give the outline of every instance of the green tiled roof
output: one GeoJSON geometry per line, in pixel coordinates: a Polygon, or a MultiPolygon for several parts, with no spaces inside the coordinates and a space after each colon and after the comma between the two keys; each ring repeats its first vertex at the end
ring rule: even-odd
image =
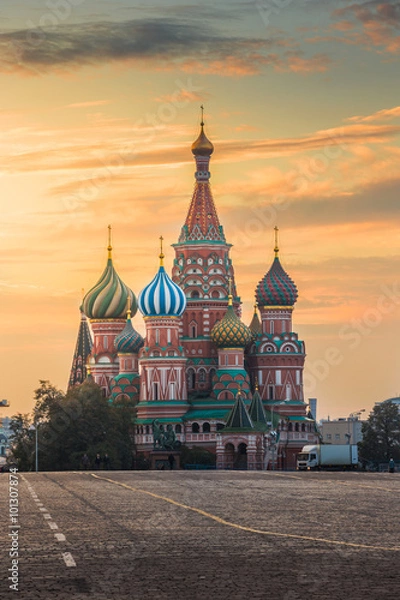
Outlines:
{"type": "MultiPolygon", "coordinates": [[[[157,421],[161,423],[182,423],[182,418],[178,417],[174,418],[157,418],[157,421]]],[[[150,418],[144,418],[142,419],[137,419],[135,420],[135,424],[144,425],[150,425],[152,424],[154,419],[150,418]]]]}
{"type": "Polygon", "coordinates": [[[225,409],[214,409],[211,408],[202,410],[200,409],[192,410],[185,414],[183,418],[185,420],[202,420],[206,419],[208,420],[213,419],[217,419],[226,420],[226,418],[229,413],[229,408],[225,409]]]}
{"type": "Polygon", "coordinates": [[[237,394],[237,395],[235,404],[232,409],[227,419],[226,425],[226,429],[254,429],[253,423],[249,415],[240,393],[237,394]]]}

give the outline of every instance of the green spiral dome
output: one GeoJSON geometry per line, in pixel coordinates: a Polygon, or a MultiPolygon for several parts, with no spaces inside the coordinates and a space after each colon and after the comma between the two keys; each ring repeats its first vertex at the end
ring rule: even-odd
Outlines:
{"type": "Polygon", "coordinates": [[[123,282],[118,275],[113,265],[112,259],[108,258],[107,265],[99,280],[93,288],[84,296],[82,307],[84,314],[91,319],[120,319],[126,317],[128,302],[129,297],[132,316],[136,315],[137,309],[137,301],[133,292],[123,282]]]}
{"type": "Polygon", "coordinates": [[[250,330],[239,318],[235,313],[232,305],[228,305],[228,308],[222,320],[215,324],[211,331],[211,337],[214,343],[220,348],[244,348],[252,339],[252,335],[250,330]]]}

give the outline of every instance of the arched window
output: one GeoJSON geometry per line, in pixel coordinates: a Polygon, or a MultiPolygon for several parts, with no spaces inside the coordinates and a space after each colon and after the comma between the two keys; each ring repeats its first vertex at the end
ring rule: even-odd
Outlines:
{"type": "Polygon", "coordinates": [[[191,294],[191,298],[199,298],[200,295],[198,291],[194,290],[196,291],[192,291],[191,294]]]}
{"type": "Polygon", "coordinates": [[[198,374],[198,379],[199,383],[205,383],[206,379],[206,371],[203,369],[199,369],[198,374]]]}
{"type": "Polygon", "coordinates": [[[149,425],[146,425],[145,431],[147,435],[148,434],[150,433],[150,429],[149,425]]]}
{"type": "Polygon", "coordinates": [[[301,425],[301,431],[304,432],[306,431],[306,427],[304,423],[301,425]]]}
{"type": "Polygon", "coordinates": [[[295,426],[295,432],[298,432],[299,430],[299,425],[296,421],[295,426]]]}
{"type": "Polygon", "coordinates": [[[105,350],[108,349],[108,337],[106,336],[104,336],[103,341],[104,348],[105,350]]]}
{"type": "Polygon", "coordinates": [[[153,400],[159,400],[159,384],[158,382],[154,382],[153,385],[153,400]]]}
{"type": "Polygon", "coordinates": [[[175,427],[175,432],[179,434],[182,432],[182,426],[179,424],[178,423],[175,427]]]}
{"type": "Polygon", "coordinates": [[[210,427],[210,423],[206,422],[204,423],[203,424],[203,428],[202,426],[203,432],[204,433],[209,433],[211,428],[210,427]]]}
{"type": "Polygon", "coordinates": [[[200,429],[199,424],[196,422],[192,424],[192,433],[199,433],[200,429]]]}
{"type": "Polygon", "coordinates": [[[192,338],[197,338],[197,322],[192,320],[189,326],[189,331],[191,339],[192,338]]]}
{"type": "Polygon", "coordinates": [[[290,422],[288,426],[288,431],[291,432],[293,431],[293,424],[290,422]]]}
{"type": "Polygon", "coordinates": [[[196,383],[196,373],[194,369],[190,368],[189,370],[188,368],[187,374],[188,388],[191,390],[195,389],[196,383]]]}

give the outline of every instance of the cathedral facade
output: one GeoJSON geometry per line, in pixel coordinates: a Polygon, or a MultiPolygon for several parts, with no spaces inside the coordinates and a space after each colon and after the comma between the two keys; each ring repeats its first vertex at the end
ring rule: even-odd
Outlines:
{"type": "Polygon", "coordinates": [[[303,391],[304,343],[292,329],[292,313],[297,297],[297,287],[281,265],[276,231],[273,263],[256,287],[254,314],[249,327],[240,320],[240,304],[228,242],[218,217],[210,185],[210,159],[215,148],[206,135],[202,121],[200,133],[191,149],[196,163],[195,186],[188,212],[177,242],[173,246],[175,254],[171,276],[165,270],[161,237],[160,268],[151,281],[137,296],[120,278],[113,265],[110,234],[106,268],[98,281],[84,297],[81,309],[81,322],[69,385],[81,384],[89,374],[113,403],[126,398],[136,403],[135,440],[137,451],[148,455],[156,449],[158,431],[168,432],[173,439],[190,447],[200,446],[217,454],[217,468],[294,468],[296,453],[306,444],[317,440],[315,423],[304,401],[303,391]],[[138,309],[144,317],[145,339],[133,328],[131,319],[138,309]]]}

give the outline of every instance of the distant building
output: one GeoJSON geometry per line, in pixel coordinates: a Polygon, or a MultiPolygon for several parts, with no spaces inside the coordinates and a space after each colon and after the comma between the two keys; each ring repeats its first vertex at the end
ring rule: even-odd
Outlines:
{"type": "Polygon", "coordinates": [[[9,442],[11,435],[10,425],[11,419],[8,417],[0,418],[0,457],[5,458],[7,454],[7,450],[9,447],[9,442]]]}
{"type": "Polygon", "coordinates": [[[308,400],[310,411],[314,420],[318,419],[317,418],[317,398],[309,398],[308,400]]]}
{"type": "Polygon", "coordinates": [[[319,427],[322,437],[323,443],[332,444],[356,444],[362,440],[362,426],[363,422],[357,415],[346,418],[341,418],[334,420],[322,420],[319,427]]]}
{"type": "Polygon", "coordinates": [[[384,400],[385,401],[375,403],[375,405],[379,405],[387,403],[392,403],[396,405],[400,411],[400,397],[394,397],[384,400]]]}

